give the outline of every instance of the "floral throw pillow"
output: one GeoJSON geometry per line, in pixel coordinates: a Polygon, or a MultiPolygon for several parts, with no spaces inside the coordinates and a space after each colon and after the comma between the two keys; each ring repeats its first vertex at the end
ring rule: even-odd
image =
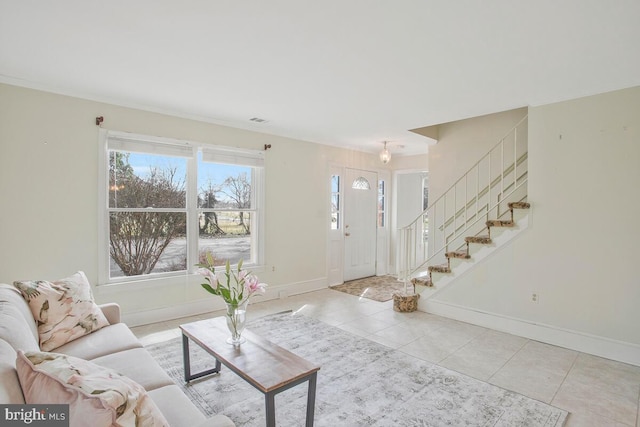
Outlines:
{"type": "Polygon", "coordinates": [[[16,361],[16,368],[27,404],[69,404],[69,426],[74,427],[90,425],[96,427],[153,427],[168,426],[167,421],[141,385],[128,378],[112,370],[82,359],[62,354],[42,352],[19,352],[16,361]]]}
{"type": "Polygon", "coordinates": [[[60,346],[97,330],[109,324],[99,307],[95,304],[88,279],[84,273],[80,271],[69,277],[51,282],[43,280],[19,281],[14,282],[14,286],[19,289],[29,306],[38,327],[40,350],[45,351],[50,351],[60,346]]]}

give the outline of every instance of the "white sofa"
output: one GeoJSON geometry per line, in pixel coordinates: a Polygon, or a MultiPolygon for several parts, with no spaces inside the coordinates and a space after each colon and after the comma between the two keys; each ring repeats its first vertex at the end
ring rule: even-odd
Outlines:
{"type": "MultiPolygon", "coordinates": [[[[144,387],[148,394],[172,427],[235,427],[234,423],[223,414],[207,418],[198,410],[145,349],[127,326],[120,322],[120,310],[118,304],[106,304],[99,306],[109,322],[108,326],[56,348],[51,351],[81,358],[114,370],[130,378],[144,387]]],[[[37,327],[28,305],[16,287],[0,283],[0,404],[25,404],[24,397],[16,369],[17,351],[39,351],[37,327]]]]}

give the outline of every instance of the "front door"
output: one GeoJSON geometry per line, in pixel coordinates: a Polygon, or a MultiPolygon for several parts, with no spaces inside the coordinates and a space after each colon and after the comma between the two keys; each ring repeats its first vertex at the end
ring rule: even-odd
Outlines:
{"type": "Polygon", "coordinates": [[[377,211],[377,174],[373,172],[353,169],[346,169],[346,178],[344,182],[344,261],[344,281],[376,275],[377,211]]]}

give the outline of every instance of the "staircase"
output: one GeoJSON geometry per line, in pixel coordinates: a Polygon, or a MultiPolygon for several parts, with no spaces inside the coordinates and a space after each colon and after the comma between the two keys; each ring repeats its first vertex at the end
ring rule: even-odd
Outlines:
{"type": "Polygon", "coordinates": [[[435,287],[443,287],[452,281],[440,278],[453,275],[455,269],[465,270],[471,267],[452,266],[452,259],[460,260],[465,264],[477,262],[505,240],[496,241],[492,236],[498,230],[519,230],[518,223],[513,211],[528,212],[530,205],[527,201],[527,133],[528,118],[525,117],[443,194],[409,225],[399,230],[397,258],[398,279],[405,283],[406,291],[412,283],[414,292],[417,286],[424,286],[433,292],[422,292],[423,297],[433,296],[435,287]],[[470,245],[482,245],[484,256],[472,256],[470,245]]]}
{"type": "Polygon", "coordinates": [[[514,209],[529,209],[531,205],[527,202],[511,202],[507,204],[512,218],[508,220],[486,220],[487,234],[483,235],[467,236],[464,238],[465,244],[465,249],[451,252],[446,252],[445,256],[447,260],[447,264],[431,265],[426,268],[430,276],[423,278],[416,277],[410,280],[414,287],[415,292],[415,285],[429,287],[433,287],[433,273],[452,273],[451,263],[451,259],[462,259],[467,260],[471,259],[470,250],[470,244],[489,245],[493,243],[491,236],[491,227],[501,227],[510,228],[515,227],[516,223],[513,213],[514,209]]]}

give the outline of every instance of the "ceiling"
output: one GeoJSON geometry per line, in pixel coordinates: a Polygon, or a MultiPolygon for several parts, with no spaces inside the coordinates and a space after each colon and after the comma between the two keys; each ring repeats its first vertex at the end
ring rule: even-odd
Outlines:
{"type": "Polygon", "coordinates": [[[519,107],[538,105],[640,85],[640,2],[636,0],[538,0],[534,1],[494,0],[325,0],[321,1],[289,0],[108,0],[0,0],[0,81],[8,83],[320,143],[373,152],[379,151],[386,139],[395,155],[426,153],[430,140],[409,130],[519,107]],[[259,124],[249,119],[258,117],[267,121],[259,124]]]}

